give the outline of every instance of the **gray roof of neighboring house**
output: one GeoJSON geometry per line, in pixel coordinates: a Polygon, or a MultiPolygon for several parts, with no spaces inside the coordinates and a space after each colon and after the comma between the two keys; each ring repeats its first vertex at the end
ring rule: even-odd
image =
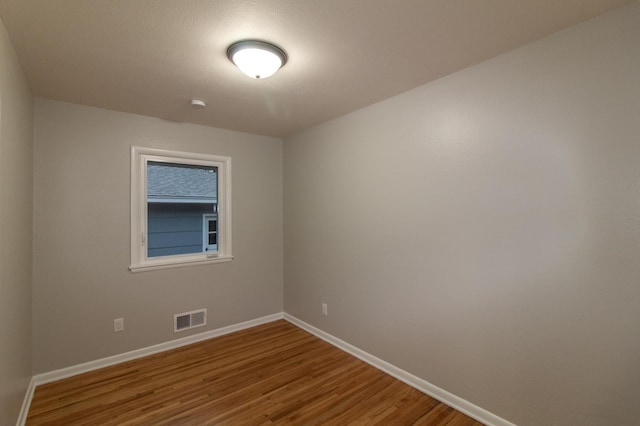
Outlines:
{"type": "Polygon", "coordinates": [[[203,199],[216,201],[217,197],[217,174],[214,168],[203,166],[193,166],[161,163],[149,162],[147,166],[147,196],[151,199],[181,199],[188,200],[203,199]]]}

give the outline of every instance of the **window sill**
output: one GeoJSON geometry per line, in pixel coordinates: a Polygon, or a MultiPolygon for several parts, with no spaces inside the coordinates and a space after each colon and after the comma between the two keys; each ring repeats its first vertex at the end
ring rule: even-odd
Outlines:
{"type": "Polygon", "coordinates": [[[130,272],[134,273],[165,269],[177,268],[182,267],[203,265],[208,264],[229,262],[233,260],[233,256],[217,256],[219,257],[203,258],[189,260],[167,261],[152,263],[133,265],[129,267],[130,272]]]}

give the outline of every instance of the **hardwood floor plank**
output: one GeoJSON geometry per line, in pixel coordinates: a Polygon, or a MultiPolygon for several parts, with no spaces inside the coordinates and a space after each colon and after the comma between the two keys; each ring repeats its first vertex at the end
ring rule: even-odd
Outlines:
{"type": "Polygon", "coordinates": [[[27,426],[52,425],[266,425],[427,425],[476,426],[481,424],[285,321],[281,320],[249,329],[43,385],[36,388],[27,420],[27,426]]]}

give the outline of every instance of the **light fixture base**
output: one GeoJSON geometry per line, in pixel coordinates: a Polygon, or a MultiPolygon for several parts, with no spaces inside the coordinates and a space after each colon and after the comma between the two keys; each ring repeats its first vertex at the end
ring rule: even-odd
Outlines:
{"type": "Polygon", "coordinates": [[[206,103],[204,100],[200,99],[192,99],[190,103],[193,108],[198,109],[203,109],[206,107],[206,103]]]}

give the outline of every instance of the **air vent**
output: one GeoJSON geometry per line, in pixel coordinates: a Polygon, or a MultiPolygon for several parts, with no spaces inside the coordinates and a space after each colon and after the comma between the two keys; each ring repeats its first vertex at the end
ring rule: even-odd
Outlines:
{"type": "Polygon", "coordinates": [[[207,313],[206,309],[202,309],[173,315],[174,317],[174,332],[178,332],[206,325],[206,317],[207,313]]]}

